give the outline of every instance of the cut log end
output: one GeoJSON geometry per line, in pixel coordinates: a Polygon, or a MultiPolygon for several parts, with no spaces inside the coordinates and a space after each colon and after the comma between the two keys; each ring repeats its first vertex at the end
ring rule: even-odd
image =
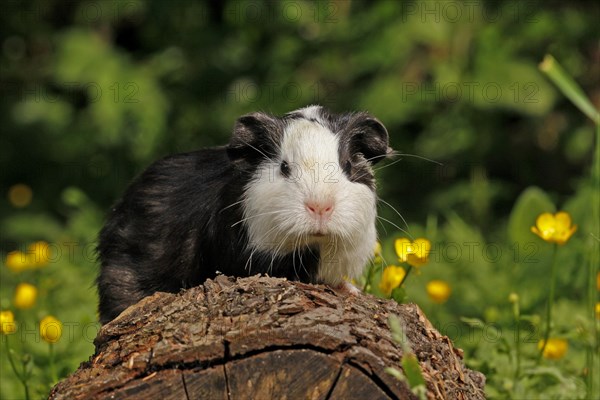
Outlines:
{"type": "Polygon", "coordinates": [[[158,293],[131,307],[101,329],[95,341],[96,353],[74,373],[55,387],[50,394],[51,399],[131,398],[192,399],[200,398],[221,399],[305,398],[312,399],[403,399],[416,398],[406,384],[385,372],[386,366],[401,369],[402,350],[392,339],[388,324],[388,316],[395,313],[402,321],[408,341],[420,364],[427,386],[427,394],[430,399],[484,399],[484,375],[465,368],[460,350],[454,348],[451,341],[434,329],[416,305],[402,305],[363,294],[348,296],[320,285],[312,285],[268,277],[231,278],[221,276],[178,294],[158,293]]]}

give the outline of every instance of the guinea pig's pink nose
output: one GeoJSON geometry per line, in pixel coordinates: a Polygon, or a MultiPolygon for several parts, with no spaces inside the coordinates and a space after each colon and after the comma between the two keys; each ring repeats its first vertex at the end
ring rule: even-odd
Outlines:
{"type": "Polygon", "coordinates": [[[329,218],[333,212],[334,206],[333,201],[326,201],[322,202],[312,201],[305,202],[305,206],[309,214],[322,218],[329,218]]]}

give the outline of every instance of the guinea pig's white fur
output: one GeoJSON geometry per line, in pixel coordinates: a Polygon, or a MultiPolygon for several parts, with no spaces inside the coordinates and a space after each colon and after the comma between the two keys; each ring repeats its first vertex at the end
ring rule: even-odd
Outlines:
{"type": "Polygon", "coordinates": [[[365,185],[350,181],[342,171],[339,161],[340,138],[326,127],[319,119],[318,107],[309,107],[298,111],[306,117],[294,120],[285,128],[277,154],[281,157],[261,165],[254,176],[245,187],[242,205],[245,225],[249,236],[248,246],[252,250],[266,251],[275,257],[310,245],[319,247],[320,258],[317,279],[333,286],[343,285],[343,277],[352,279],[358,277],[371,256],[377,237],[375,225],[376,215],[376,193],[365,185]],[[308,211],[307,204],[329,204],[333,209],[328,217],[321,218],[308,211]],[[284,160],[290,167],[290,177],[283,176],[280,172],[280,165],[284,160]]]}

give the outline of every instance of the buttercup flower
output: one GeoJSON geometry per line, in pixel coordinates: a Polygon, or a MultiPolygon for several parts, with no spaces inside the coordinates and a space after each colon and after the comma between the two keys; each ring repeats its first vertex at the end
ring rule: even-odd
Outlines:
{"type": "Polygon", "coordinates": [[[382,247],[380,242],[378,240],[375,244],[374,249],[374,257],[373,262],[375,263],[379,263],[382,261],[381,257],[382,247]]]}
{"type": "Polygon", "coordinates": [[[28,256],[24,253],[20,251],[11,251],[7,256],[5,262],[6,266],[13,272],[20,272],[29,268],[30,266],[30,260],[28,256]]]}
{"type": "MultiPolygon", "coordinates": [[[[543,353],[543,357],[556,360],[562,358],[566,353],[568,349],[568,343],[565,339],[551,338],[548,341],[543,353]]],[[[544,341],[543,339],[538,342],[538,349],[542,349],[544,345],[544,341]]]]}
{"type": "Polygon", "coordinates": [[[595,313],[596,319],[600,319],[600,302],[597,302],[595,306],[595,313]]]}
{"type": "Polygon", "coordinates": [[[428,262],[428,256],[431,249],[431,243],[429,240],[422,238],[417,239],[413,242],[406,238],[400,238],[395,241],[395,250],[400,262],[405,262],[414,267],[420,267],[428,262]]]}
{"type": "Polygon", "coordinates": [[[26,253],[19,251],[13,251],[8,254],[5,261],[6,266],[14,272],[20,272],[25,270],[43,267],[47,265],[50,260],[50,251],[49,244],[43,240],[30,244],[26,253]]]}
{"type": "Polygon", "coordinates": [[[16,329],[16,325],[14,321],[14,316],[12,312],[8,310],[0,311],[0,334],[6,334],[6,335],[15,333],[16,329]]]}
{"type": "Polygon", "coordinates": [[[553,215],[550,213],[543,213],[538,216],[536,220],[536,225],[531,227],[531,231],[540,237],[545,241],[551,243],[556,243],[560,245],[565,244],[577,229],[577,225],[572,225],[571,217],[567,212],[561,211],[553,215]]]}
{"type": "Polygon", "coordinates": [[[40,325],[40,334],[43,340],[49,343],[55,343],[59,341],[62,334],[62,324],[59,320],[52,316],[47,316],[41,320],[40,325]]]}
{"type": "Polygon", "coordinates": [[[10,202],[13,206],[17,208],[21,208],[25,207],[30,204],[32,199],[33,195],[31,188],[27,185],[23,184],[15,184],[9,188],[8,194],[8,198],[10,202]]]}
{"type": "Polygon", "coordinates": [[[392,290],[399,286],[406,274],[404,268],[396,266],[389,266],[384,269],[380,283],[379,287],[383,293],[387,296],[391,295],[392,290]]]}
{"type": "Polygon", "coordinates": [[[426,290],[429,297],[432,301],[436,303],[441,304],[447,301],[451,293],[451,289],[448,283],[444,281],[440,280],[431,280],[426,286],[426,290]]]}
{"type": "Polygon", "coordinates": [[[16,288],[13,300],[13,303],[16,308],[23,309],[28,309],[34,306],[37,298],[38,289],[35,286],[28,283],[19,283],[16,288]]]}

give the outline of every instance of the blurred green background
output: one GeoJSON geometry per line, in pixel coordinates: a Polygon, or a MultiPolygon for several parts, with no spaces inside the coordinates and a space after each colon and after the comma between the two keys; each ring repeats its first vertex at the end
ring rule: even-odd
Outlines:
{"type": "MultiPolygon", "coordinates": [[[[528,232],[537,212],[553,211],[547,207],[566,208],[580,226],[574,242],[561,251],[559,331],[577,327],[577,314],[585,314],[585,236],[590,230],[591,187],[589,177],[594,145],[594,127],[536,68],[546,53],[552,53],[598,107],[600,95],[600,3],[589,1],[332,1],[118,1],[4,1],[0,18],[1,47],[0,246],[3,264],[8,253],[42,239],[51,245],[50,265],[40,270],[15,273],[3,265],[0,271],[0,309],[12,309],[15,284],[25,281],[38,285],[40,292],[34,309],[14,310],[19,326],[13,347],[31,353],[38,368],[48,362],[46,346],[36,333],[36,322],[48,313],[59,317],[71,334],[57,345],[59,375],[64,377],[92,354],[96,315],[94,242],[108,208],[122,193],[129,181],[152,161],[168,154],[226,143],[236,117],[258,109],[279,114],[310,104],[321,104],[335,111],[368,110],[386,125],[395,151],[435,160],[436,163],[407,155],[378,168],[379,196],[402,214],[408,225],[386,204],[380,204],[380,215],[397,226],[381,220],[380,231],[387,263],[394,263],[392,241],[399,236],[427,236],[435,245],[431,263],[407,282],[409,299],[420,304],[440,329],[466,350],[469,365],[488,373],[489,395],[502,397],[505,381],[494,376],[503,366],[486,342],[466,333],[458,318],[468,316],[499,324],[510,322],[509,292],[520,293],[526,312],[543,312],[550,248],[528,232]],[[423,286],[430,279],[445,279],[454,290],[448,304],[436,305],[427,299],[423,286]],[[527,193],[519,214],[512,211],[522,192],[527,193]],[[544,189],[525,191],[533,185],[544,189]]],[[[1,360],[1,398],[20,398],[22,391],[4,356],[1,360]]],[[[564,364],[564,369],[581,378],[584,352],[576,346],[564,364]]],[[[52,383],[34,370],[34,393],[42,397],[52,383]]],[[[570,394],[581,395],[580,380],[573,378],[570,394]]]]}

